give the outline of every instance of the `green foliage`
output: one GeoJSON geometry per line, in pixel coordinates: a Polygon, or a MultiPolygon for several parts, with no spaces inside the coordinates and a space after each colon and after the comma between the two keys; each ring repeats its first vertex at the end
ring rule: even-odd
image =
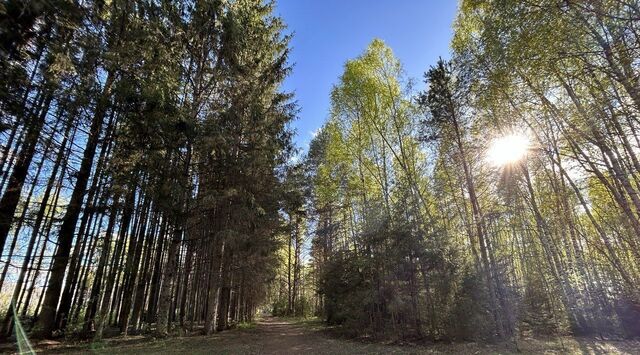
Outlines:
{"type": "Polygon", "coordinates": [[[470,339],[495,340],[532,334],[573,333],[631,334],[636,326],[615,311],[639,302],[637,236],[640,230],[637,168],[638,131],[637,116],[640,97],[630,83],[636,83],[638,48],[637,23],[632,20],[635,7],[629,2],[527,4],[517,1],[463,1],[456,21],[452,61],[439,61],[425,73],[426,90],[414,97],[402,74],[400,63],[380,40],[374,40],[361,56],[347,62],[338,84],[333,88],[331,118],[311,143],[307,161],[313,178],[312,209],[317,227],[312,245],[313,265],[318,271],[317,285],[327,320],[353,333],[397,337],[426,336],[433,339],[470,339]],[[521,132],[530,139],[527,155],[505,166],[493,166],[485,157],[494,137],[521,132]]]}
{"type": "Polygon", "coordinates": [[[369,265],[364,264],[368,261],[350,254],[344,253],[335,258],[325,265],[319,286],[319,293],[324,296],[326,321],[329,325],[344,324],[350,329],[361,329],[369,325],[367,310],[373,306],[373,294],[371,294],[371,286],[367,280],[365,272],[369,265]]]}
{"type": "Polygon", "coordinates": [[[13,295],[6,298],[5,306],[25,298],[21,316],[7,308],[2,332],[9,336],[13,318],[19,346],[29,351],[25,333],[36,313],[46,335],[96,331],[97,339],[111,320],[123,331],[154,328],[165,337],[175,318],[184,329],[204,321],[207,334],[234,324],[247,329],[258,306],[268,303],[274,315],[294,317],[320,316],[346,333],[405,341],[415,339],[500,341],[525,336],[564,333],[632,337],[640,334],[640,152],[639,27],[637,2],[624,0],[522,2],[515,0],[467,0],[460,2],[450,61],[439,60],[425,72],[425,91],[416,92],[390,47],[377,38],[359,56],[348,61],[331,94],[330,118],[314,138],[304,159],[295,163],[290,124],[298,112],[291,95],[280,88],[291,69],[288,63],[290,36],[272,1],[252,0],[158,1],[6,1],[0,3],[0,99],[2,147],[2,248],[10,240],[9,255],[29,244],[13,295]],[[523,156],[511,162],[495,164],[486,158],[497,138],[516,133],[526,136],[523,156]],[[46,268],[52,269],[37,307],[31,298],[46,268]]]}

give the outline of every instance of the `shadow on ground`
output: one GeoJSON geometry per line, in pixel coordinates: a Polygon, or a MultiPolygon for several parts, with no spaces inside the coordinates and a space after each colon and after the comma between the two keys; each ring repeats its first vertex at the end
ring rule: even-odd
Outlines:
{"type": "MultiPolygon", "coordinates": [[[[58,354],[62,353],[83,354],[89,353],[106,354],[247,354],[426,354],[448,353],[463,354],[502,354],[517,353],[513,344],[503,344],[493,345],[473,343],[465,343],[404,346],[387,345],[378,343],[366,343],[329,336],[318,323],[309,323],[276,318],[265,318],[257,323],[255,327],[248,329],[239,329],[222,332],[211,336],[188,336],[163,339],[153,339],[141,336],[123,337],[112,338],[98,348],[94,345],[84,344],[72,346],[61,344],[52,344],[37,346],[44,353],[58,354]]],[[[528,339],[519,341],[520,354],[640,354],[640,341],[607,341],[585,338],[564,337],[552,339],[528,339]]]]}

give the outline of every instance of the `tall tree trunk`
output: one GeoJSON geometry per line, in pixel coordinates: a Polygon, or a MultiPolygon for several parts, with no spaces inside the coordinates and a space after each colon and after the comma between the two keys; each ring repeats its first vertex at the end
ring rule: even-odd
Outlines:
{"type": "Polygon", "coordinates": [[[52,92],[48,91],[43,94],[42,102],[38,106],[35,115],[30,121],[22,149],[19,154],[8,184],[0,202],[0,250],[4,250],[6,240],[10,230],[14,216],[30,165],[34,156],[39,137],[47,115],[53,97],[52,92]]]}
{"type": "Polygon", "coordinates": [[[58,249],[53,259],[50,278],[48,284],[41,314],[37,324],[37,334],[43,337],[50,337],[57,326],[55,322],[57,307],[61,291],[77,221],[81,211],[82,203],[86,190],[96,150],[101,133],[103,123],[108,106],[111,89],[115,79],[113,73],[109,73],[106,80],[101,96],[98,101],[95,114],[92,123],[75,185],[61,226],[58,235],[58,249]]]}
{"type": "Polygon", "coordinates": [[[159,336],[167,337],[169,330],[170,315],[171,305],[171,295],[178,266],[179,248],[182,238],[183,230],[179,220],[174,227],[174,229],[168,251],[168,258],[164,268],[164,275],[158,303],[158,308],[156,332],[157,332],[159,336]]]}
{"type": "MultiPolygon", "coordinates": [[[[112,265],[109,271],[104,287],[100,288],[100,294],[95,299],[96,304],[100,301],[100,306],[96,312],[95,327],[94,341],[101,341],[104,329],[108,322],[108,318],[112,297],[113,289],[116,279],[117,274],[119,274],[118,261],[124,248],[124,243],[129,230],[129,226],[131,221],[135,199],[135,186],[130,188],[124,203],[120,227],[112,261],[112,265]]],[[[109,250],[103,250],[101,257],[104,256],[105,265],[109,258],[109,250]]],[[[89,330],[91,321],[85,323],[85,329],[89,330]]],[[[105,243],[105,248],[109,248],[109,245],[105,243]]],[[[103,268],[106,269],[106,264],[103,268]]]]}
{"type": "Polygon", "coordinates": [[[142,217],[136,243],[132,243],[131,246],[133,249],[133,254],[128,258],[124,273],[126,277],[124,284],[123,303],[120,318],[120,331],[126,335],[130,324],[131,306],[132,308],[136,287],[135,289],[136,280],[138,277],[138,271],[140,264],[140,260],[145,241],[149,238],[144,236],[148,234],[147,229],[147,221],[149,214],[149,207],[150,203],[147,198],[142,208],[142,217]]]}

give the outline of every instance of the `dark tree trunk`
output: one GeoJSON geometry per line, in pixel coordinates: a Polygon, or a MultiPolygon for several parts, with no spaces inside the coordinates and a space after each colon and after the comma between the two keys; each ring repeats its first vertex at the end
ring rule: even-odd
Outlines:
{"type": "Polygon", "coordinates": [[[37,323],[37,334],[43,337],[50,337],[56,326],[55,320],[60,296],[77,221],[82,208],[82,204],[91,172],[93,162],[109,100],[112,85],[114,81],[114,75],[109,73],[101,96],[98,102],[92,123],[74,188],[61,226],[58,235],[58,249],[53,259],[50,278],[48,283],[40,317],[37,323]]]}
{"type": "Polygon", "coordinates": [[[0,250],[4,250],[6,240],[10,230],[14,216],[27,175],[29,167],[35,154],[37,143],[48,112],[53,97],[50,92],[46,92],[43,96],[42,101],[38,106],[37,112],[30,122],[27,131],[24,144],[19,154],[8,184],[0,202],[0,250]]]}

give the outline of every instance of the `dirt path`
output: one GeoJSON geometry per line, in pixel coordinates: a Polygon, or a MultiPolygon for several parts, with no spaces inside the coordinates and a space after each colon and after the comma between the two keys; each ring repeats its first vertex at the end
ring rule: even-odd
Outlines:
{"type": "Polygon", "coordinates": [[[90,353],[114,355],[135,354],[303,354],[307,355],[314,354],[407,354],[407,348],[388,346],[381,344],[367,344],[329,337],[322,332],[323,326],[318,322],[305,322],[269,317],[258,321],[253,328],[245,329],[236,329],[217,333],[211,336],[195,336],[173,337],[165,339],[152,339],[141,336],[119,337],[107,339],[105,343],[98,346],[94,344],[75,345],[43,342],[34,345],[38,352],[50,354],[85,354],[90,353]]]}
{"type": "Polygon", "coordinates": [[[372,354],[407,353],[406,348],[387,346],[380,344],[366,344],[348,341],[327,336],[321,331],[321,326],[275,318],[266,318],[257,322],[254,328],[248,329],[226,331],[208,337],[204,336],[183,337],[164,340],[138,342],[134,344],[122,344],[95,351],[96,353],[111,354],[149,354],[153,353],[180,354],[307,354],[372,354]]]}
{"type": "MultiPolygon", "coordinates": [[[[336,338],[326,335],[320,323],[298,322],[275,318],[267,318],[260,321],[252,329],[239,329],[222,332],[211,336],[189,336],[155,340],[142,337],[112,338],[99,349],[86,344],[82,348],[74,347],[57,347],[44,353],[67,353],[82,354],[93,353],[114,355],[135,354],[302,354],[308,355],[317,354],[435,354],[439,353],[472,354],[505,354],[516,353],[512,344],[500,345],[489,345],[473,343],[439,344],[416,346],[395,346],[376,343],[366,343],[336,338]]],[[[549,340],[532,339],[520,342],[521,354],[640,354],[640,341],[603,341],[588,339],[565,337],[561,343],[559,339],[549,340]]]]}

